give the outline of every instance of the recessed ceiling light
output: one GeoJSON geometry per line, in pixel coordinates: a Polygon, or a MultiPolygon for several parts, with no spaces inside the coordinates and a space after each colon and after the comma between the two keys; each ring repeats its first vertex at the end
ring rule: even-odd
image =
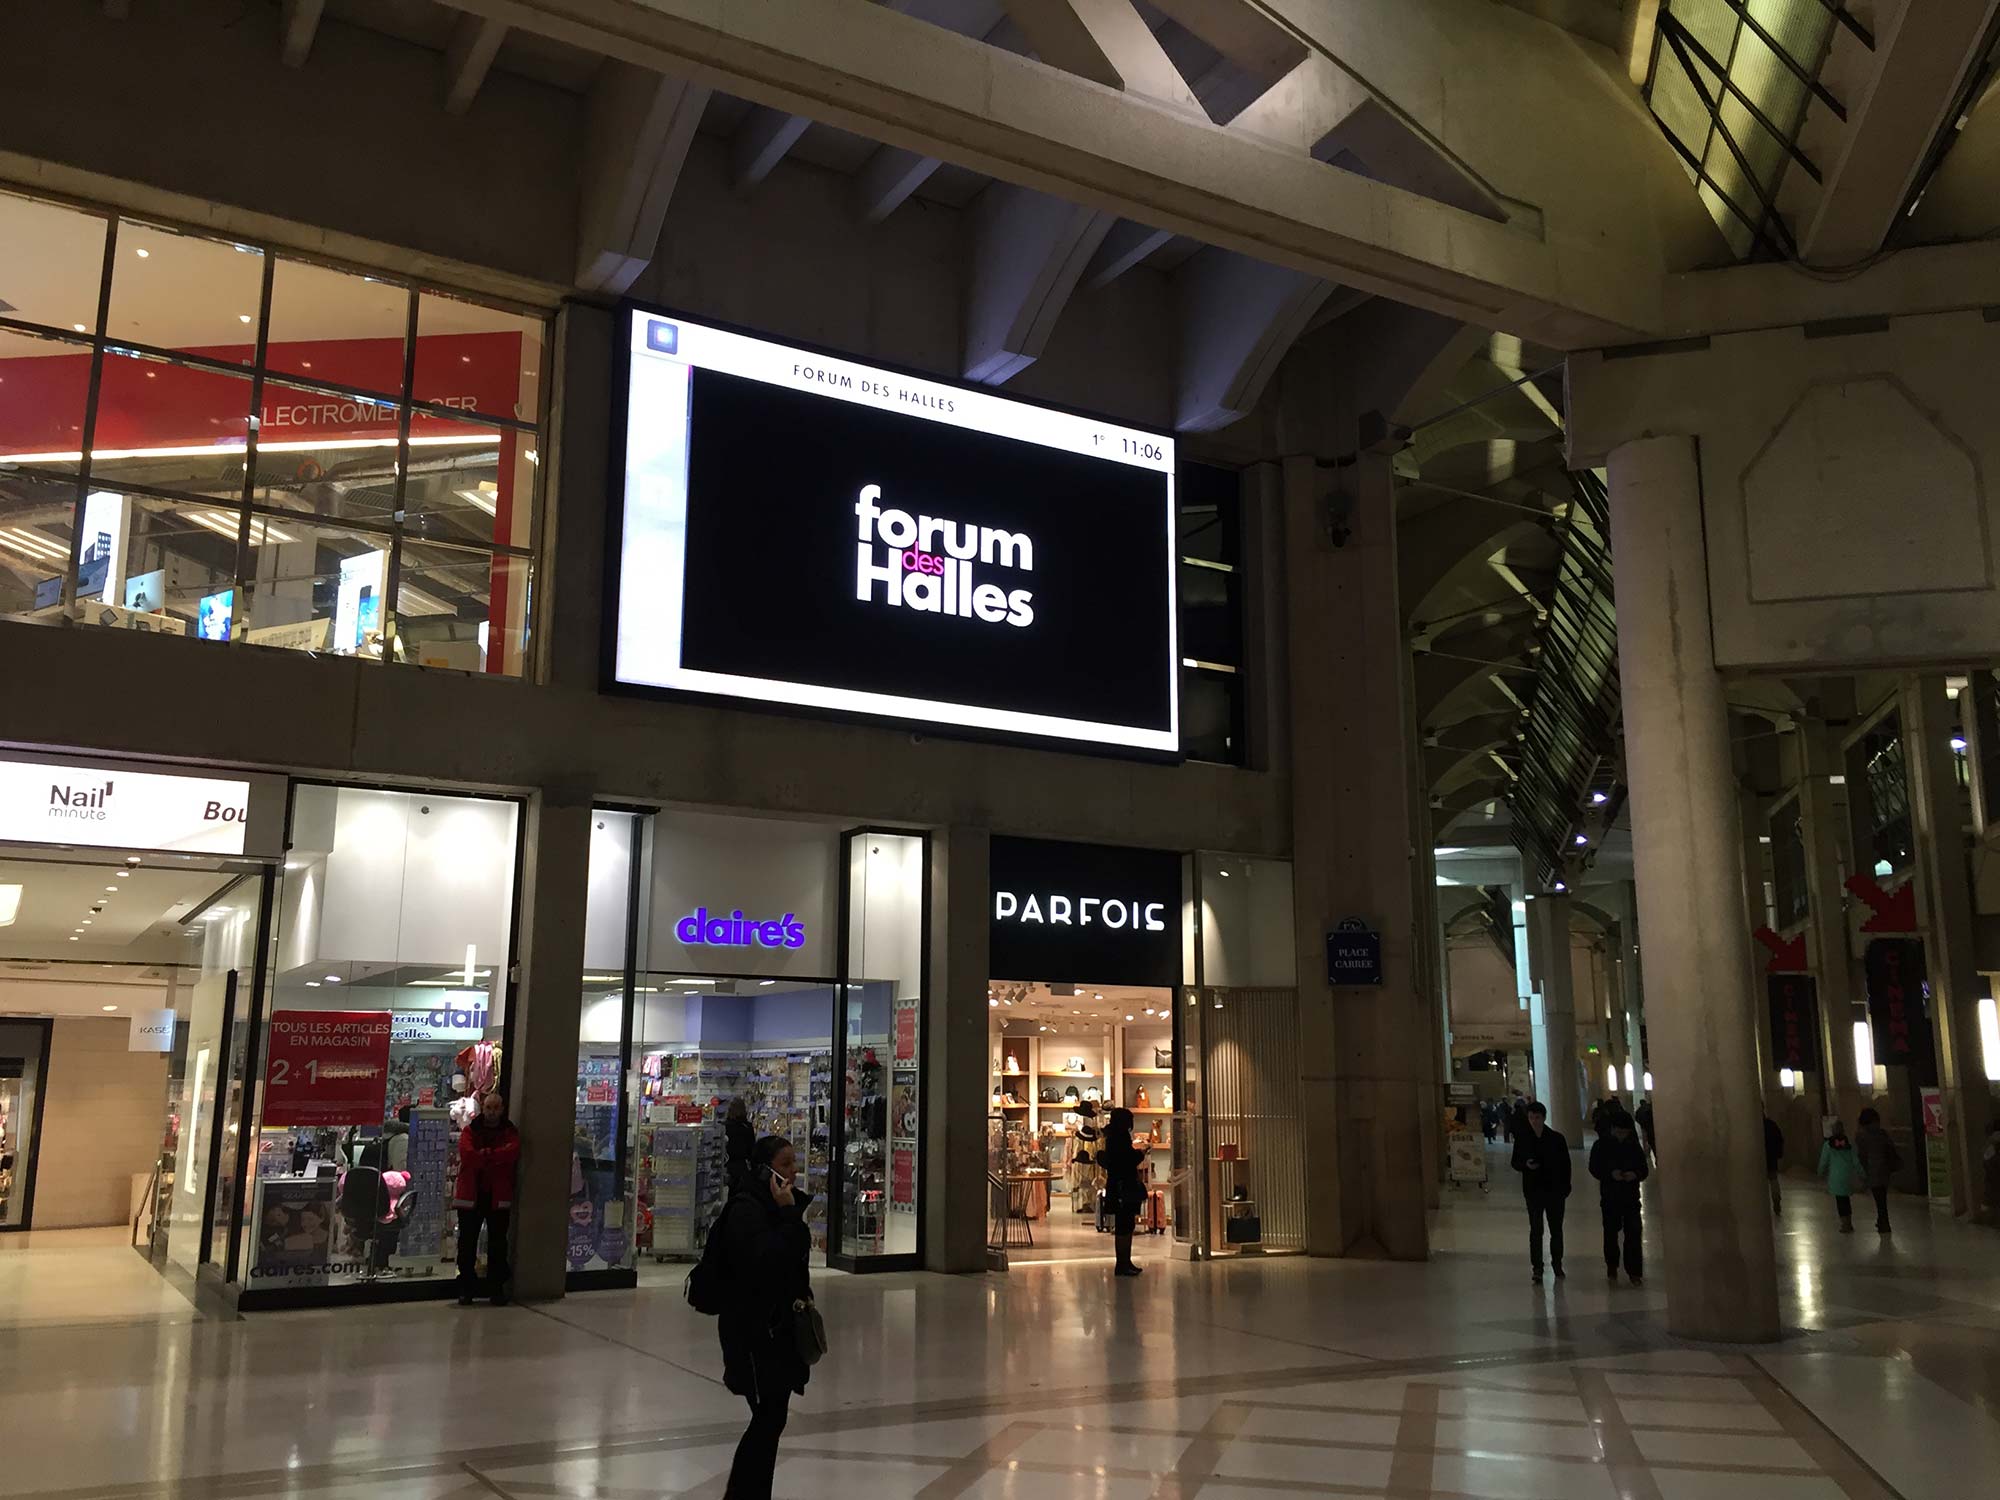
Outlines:
{"type": "Polygon", "coordinates": [[[100,1007],[104,1012],[115,1012],[119,1007],[114,1004],[107,1004],[100,1007]]]}
{"type": "Polygon", "coordinates": [[[105,887],[106,893],[116,893],[119,888],[115,885],[105,887]]]}
{"type": "Polygon", "coordinates": [[[306,981],[306,987],[315,988],[320,987],[320,982],[316,981],[306,981]]]}
{"type": "Polygon", "coordinates": [[[76,942],[80,939],[76,936],[71,936],[68,940],[72,942],[76,942]]]}
{"type": "Polygon", "coordinates": [[[239,322],[248,325],[252,320],[252,316],[248,314],[239,314],[239,322]]]}
{"type": "Polygon", "coordinates": [[[74,331],[81,333],[86,331],[86,326],[82,322],[73,324],[74,331]]]}
{"type": "Polygon", "coordinates": [[[84,930],[80,927],[72,930],[72,931],[80,936],[84,930]]]}
{"type": "Polygon", "coordinates": [[[150,254],[149,250],[143,247],[136,248],[136,254],[138,258],[149,258],[150,254]]]}
{"type": "Polygon", "coordinates": [[[1128,1014],[1125,1018],[1126,1022],[1131,1022],[1135,1020],[1134,1016],[1128,1014]]]}
{"type": "Polygon", "coordinates": [[[140,856],[135,855],[126,857],[126,864],[135,866],[143,862],[140,856]]]}
{"type": "Polygon", "coordinates": [[[341,982],[341,976],[329,974],[325,976],[325,982],[332,984],[337,984],[341,982]]]}

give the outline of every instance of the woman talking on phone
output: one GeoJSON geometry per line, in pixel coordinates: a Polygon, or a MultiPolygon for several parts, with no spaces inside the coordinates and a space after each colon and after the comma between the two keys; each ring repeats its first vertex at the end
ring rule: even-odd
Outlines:
{"type": "Polygon", "coordinates": [[[791,1142],[774,1135],[756,1141],[748,1170],[713,1232],[720,1235],[725,1278],[719,1322],[725,1388],[747,1400],[752,1415],[735,1453],[724,1500],[770,1500],[779,1441],[786,1423],[791,1395],[805,1391],[810,1371],[798,1344],[797,1310],[811,1299],[807,1263],[812,1239],[803,1217],[812,1196],[794,1186],[798,1160],[791,1142]]]}

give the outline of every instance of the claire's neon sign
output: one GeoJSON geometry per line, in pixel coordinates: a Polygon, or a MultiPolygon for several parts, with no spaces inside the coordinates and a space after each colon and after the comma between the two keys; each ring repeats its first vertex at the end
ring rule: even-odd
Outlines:
{"type": "Polygon", "coordinates": [[[771,949],[800,949],[807,939],[804,926],[792,912],[778,919],[747,918],[740,909],[728,914],[711,914],[706,907],[700,907],[676,923],[676,935],[682,944],[691,946],[761,947],[771,949]]]}

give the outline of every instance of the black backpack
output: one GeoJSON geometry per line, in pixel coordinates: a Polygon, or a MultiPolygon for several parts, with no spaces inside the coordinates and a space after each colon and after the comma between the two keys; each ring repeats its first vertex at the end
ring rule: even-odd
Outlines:
{"type": "Polygon", "coordinates": [[[693,1310],[705,1316],[717,1316],[725,1309],[729,1272],[723,1260],[723,1228],[727,1219],[730,1205],[726,1204],[723,1211],[708,1231],[701,1257],[684,1279],[684,1299],[693,1310]]]}

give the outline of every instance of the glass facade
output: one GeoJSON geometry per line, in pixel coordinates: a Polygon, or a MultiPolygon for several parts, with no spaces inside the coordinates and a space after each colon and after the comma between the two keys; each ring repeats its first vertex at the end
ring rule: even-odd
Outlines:
{"type": "Polygon", "coordinates": [[[519,807],[508,800],[301,783],[294,789],[287,855],[272,933],[265,1012],[256,1028],[256,1091],[240,1263],[244,1294],[446,1278],[456,1273],[458,1224],[452,1209],[459,1136],[487,1094],[502,1089],[518,883],[519,807]]]}
{"type": "Polygon", "coordinates": [[[1242,538],[1238,472],[1205,465],[1183,464],[1177,476],[1180,563],[1177,577],[1181,662],[1181,750],[1192,759],[1239,765],[1245,763],[1245,687],[1242,602],[1242,538]]]}
{"type": "Polygon", "coordinates": [[[598,809],[593,819],[565,1259],[572,1285],[652,1283],[682,1277],[734,1187],[727,1122],[736,1103],[751,1137],[783,1136],[797,1148],[816,1265],[911,1264],[919,1247],[925,837],[751,818],[598,809]]]}
{"type": "Polygon", "coordinates": [[[0,260],[9,270],[0,315],[0,618],[61,621],[513,676],[525,674],[540,511],[539,457],[546,321],[390,277],[321,266],[272,249],[0,192],[0,260]]]}

